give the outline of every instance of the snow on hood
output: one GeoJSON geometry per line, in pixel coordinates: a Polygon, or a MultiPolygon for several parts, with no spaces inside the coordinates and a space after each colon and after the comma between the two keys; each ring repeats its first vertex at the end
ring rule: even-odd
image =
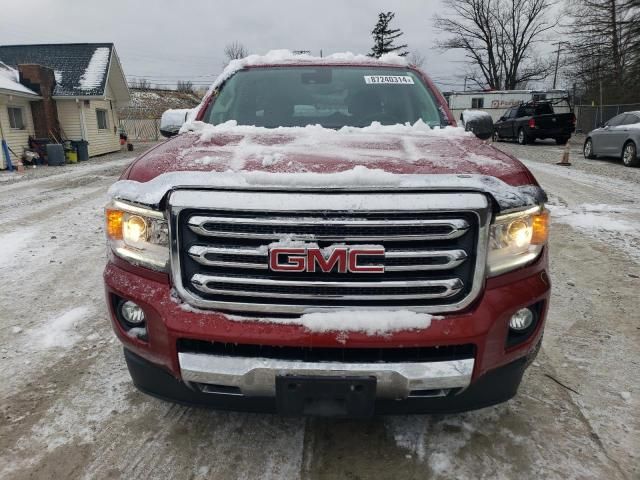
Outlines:
{"type": "Polygon", "coordinates": [[[412,125],[381,126],[378,122],[364,128],[345,127],[337,131],[319,126],[268,128],[238,125],[232,121],[216,126],[194,121],[183,133],[142,156],[128,171],[128,180],[119,181],[110,190],[112,197],[155,206],[159,205],[167,192],[175,188],[264,189],[312,190],[329,189],[349,190],[446,189],[472,190],[490,193],[503,209],[535,204],[544,199],[544,194],[521,163],[457,127],[432,128],[420,121],[412,125]]]}
{"type": "Polygon", "coordinates": [[[183,188],[214,189],[252,189],[304,191],[315,190],[377,191],[418,190],[449,191],[449,190],[486,192],[492,196],[501,210],[540,204],[547,199],[541,187],[530,185],[512,186],[495,177],[480,175],[410,175],[394,174],[378,169],[369,169],[361,164],[349,170],[326,174],[310,172],[300,173],[278,174],[260,171],[190,172],[170,172],[162,174],[147,182],[140,182],[129,180],[120,180],[110,187],[109,194],[111,198],[133,202],[158,208],[166,194],[171,190],[183,188]]]}

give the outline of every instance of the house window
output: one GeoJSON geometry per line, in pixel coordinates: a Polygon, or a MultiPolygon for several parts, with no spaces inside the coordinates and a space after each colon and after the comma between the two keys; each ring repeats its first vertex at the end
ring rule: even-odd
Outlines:
{"type": "Polygon", "coordinates": [[[9,124],[12,129],[16,129],[23,130],[25,129],[25,125],[23,119],[22,108],[18,107],[8,107],[9,124]]]}
{"type": "Polygon", "coordinates": [[[107,112],[107,110],[100,109],[96,109],[97,123],[98,129],[100,130],[104,130],[108,129],[107,112]]]}
{"type": "Polygon", "coordinates": [[[484,108],[484,98],[482,97],[478,98],[472,98],[472,108],[475,109],[480,109],[484,108]]]}

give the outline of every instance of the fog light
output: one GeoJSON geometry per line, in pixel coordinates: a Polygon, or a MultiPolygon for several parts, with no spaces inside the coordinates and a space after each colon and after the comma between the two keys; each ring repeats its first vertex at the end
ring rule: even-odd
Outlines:
{"type": "Polygon", "coordinates": [[[512,316],[510,320],[509,325],[512,330],[520,332],[525,330],[529,328],[532,324],[534,319],[534,315],[532,311],[528,308],[524,308],[519,310],[512,316]]]}
{"type": "Polygon", "coordinates": [[[145,321],[145,317],[144,312],[140,306],[131,301],[127,301],[122,303],[120,308],[123,319],[128,323],[135,325],[140,325],[145,321]]]}

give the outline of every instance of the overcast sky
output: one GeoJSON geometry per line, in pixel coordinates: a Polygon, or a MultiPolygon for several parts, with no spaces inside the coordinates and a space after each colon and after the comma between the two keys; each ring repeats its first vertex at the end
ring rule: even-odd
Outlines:
{"type": "Polygon", "coordinates": [[[444,54],[433,48],[437,35],[432,26],[432,15],[443,7],[440,0],[404,0],[398,2],[375,0],[280,0],[267,2],[258,0],[192,1],[161,0],[2,0],[2,18],[0,22],[0,44],[56,43],[71,42],[114,42],[126,75],[131,79],[145,77],[155,84],[174,84],[178,80],[191,80],[197,85],[210,83],[222,69],[224,45],[235,40],[244,44],[251,53],[264,53],[272,49],[310,50],[315,55],[345,51],[368,53],[372,45],[371,32],[380,11],[394,10],[396,14],[394,26],[404,31],[403,41],[409,45],[409,50],[419,52],[427,58],[423,67],[443,89],[462,88],[465,67],[462,55],[451,52],[444,54]]]}

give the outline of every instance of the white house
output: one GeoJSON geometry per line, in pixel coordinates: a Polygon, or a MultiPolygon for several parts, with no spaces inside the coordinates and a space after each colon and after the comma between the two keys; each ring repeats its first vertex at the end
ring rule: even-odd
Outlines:
{"type": "MultiPolygon", "coordinates": [[[[469,109],[486,111],[491,115],[494,121],[501,117],[507,109],[513,106],[532,101],[550,100],[554,101],[569,97],[567,90],[508,90],[506,91],[479,91],[445,92],[444,95],[456,119],[460,119],[460,114],[465,110],[469,109]]],[[[569,104],[565,102],[559,103],[553,108],[559,113],[564,113],[569,111],[569,104]]]]}
{"type": "MultiPolygon", "coordinates": [[[[19,73],[0,61],[0,140],[5,140],[9,148],[17,157],[23,153],[23,146],[28,145],[28,137],[35,134],[31,111],[31,102],[40,98],[37,93],[19,83],[19,73]]],[[[6,168],[6,159],[4,154],[0,152],[0,168],[6,168]]]]}
{"type": "Polygon", "coordinates": [[[20,83],[41,96],[40,100],[32,104],[35,137],[48,137],[54,140],[84,140],[88,142],[89,155],[94,156],[120,150],[117,107],[129,104],[130,96],[124,74],[113,43],[86,44],[51,44],[0,46],[0,60],[17,70],[20,75],[20,83]],[[54,78],[49,78],[49,70],[54,78]]]}

